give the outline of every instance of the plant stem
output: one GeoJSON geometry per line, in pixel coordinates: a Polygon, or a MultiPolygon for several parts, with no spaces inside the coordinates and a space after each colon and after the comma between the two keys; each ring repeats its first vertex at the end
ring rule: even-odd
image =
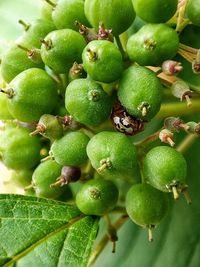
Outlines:
{"type": "Polygon", "coordinates": [[[172,116],[174,117],[178,116],[182,116],[196,114],[200,112],[200,99],[195,99],[197,100],[193,100],[192,105],[191,107],[187,107],[187,104],[184,102],[176,103],[178,102],[164,104],[162,105],[160,110],[156,117],[156,118],[160,119],[172,116]]]}
{"type": "MultiPolygon", "coordinates": [[[[91,267],[95,262],[100,254],[103,250],[107,244],[109,240],[109,238],[107,234],[106,233],[97,245],[95,249],[93,251],[88,262],[88,263],[87,267],[91,267]]],[[[126,221],[127,221],[128,217],[127,215],[124,215],[120,217],[113,225],[117,231],[126,221]]]]}
{"type": "Polygon", "coordinates": [[[135,144],[137,147],[145,146],[150,143],[158,139],[159,135],[159,134],[162,129],[161,129],[157,131],[151,135],[135,144]]]}
{"type": "Polygon", "coordinates": [[[177,147],[176,150],[179,152],[184,154],[192,145],[199,137],[199,135],[195,134],[188,134],[183,140],[177,147]]]}
{"type": "Polygon", "coordinates": [[[120,51],[122,55],[124,61],[125,60],[127,59],[127,56],[124,50],[121,42],[119,36],[115,36],[115,40],[120,51]]]}

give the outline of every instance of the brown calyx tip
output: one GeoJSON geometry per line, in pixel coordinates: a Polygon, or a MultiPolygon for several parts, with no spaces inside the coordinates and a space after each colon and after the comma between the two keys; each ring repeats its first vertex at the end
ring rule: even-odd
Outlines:
{"type": "Polygon", "coordinates": [[[50,39],[46,40],[44,39],[40,39],[40,42],[45,46],[46,50],[50,50],[52,47],[52,41],[50,39]]]}
{"type": "Polygon", "coordinates": [[[11,88],[6,89],[0,88],[0,92],[6,94],[8,98],[12,98],[15,94],[14,90],[11,88]]]}
{"type": "Polygon", "coordinates": [[[173,138],[173,134],[174,135],[171,131],[167,129],[163,129],[159,134],[159,138],[161,141],[162,142],[166,143],[170,145],[172,148],[175,144],[175,143],[172,138],[173,138]]]}
{"type": "Polygon", "coordinates": [[[87,50],[87,54],[90,62],[91,61],[96,61],[97,59],[97,53],[93,51],[89,48],[87,50]]]}
{"type": "Polygon", "coordinates": [[[192,95],[192,91],[189,91],[185,92],[182,96],[181,101],[186,100],[187,106],[190,107],[192,106],[192,102],[191,99],[192,95]]]}
{"type": "Polygon", "coordinates": [[[29,23],[24,22],[23,20],[19,19],[18,22],[20,24],[24,27],[25,31],[28,31],[29,27],[30,29],[31,24],[29,23]]]}

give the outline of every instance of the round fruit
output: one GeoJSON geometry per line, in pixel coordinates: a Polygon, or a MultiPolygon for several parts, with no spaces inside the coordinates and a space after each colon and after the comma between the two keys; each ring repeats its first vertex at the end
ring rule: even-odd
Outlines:
{"type": "Polygon", "coordinates": [[[57,100],[57,94],[55,82],[53,80],[44,70],[36,68],[32,68],[24,71],[17,75],[11,82],[8,86],[11,94],[8,103],[8,107],[10,112],[13,117],[21,121],[30,122],[39,120],[42,114],[46,113],[50,113],[54,108],[56,104],[57,100]]]}
{"type": "Polygon", "coordinates": [[[5,82],[9,83],[11,80],[15,78],[18,74],[27,69],[37,67],[44,67],[44,65],[35,63],[30,59],[28,57],[26,51],[23,50],[18,47],[16,46],[18,45],[13,45],[4,53],[6,54],[3,54],[1,62],[1,74],[5,82]]]}
{"type": "Polygon", "coordinates": [[[28,48],[40,48],[41,44],[41,39],[45,37],[48,33],[54,30],[55,30],[55,25],[50,21],[48,20],[38,19],[33,21],[29,24],[27,24],[27,28],[25,28],[25,32],[24,33],[16,42],[28,48]]]}
{"type": "Polygon", "coordinates": [[[123,68],[122,56],[120,52],[116,46],[112,42],[105,40],[94,40],[89,43],[85,48],[82,55],[83,62],[83,66],[85,70],[90,76],[93,80],[100,81],[100,82],[109,83],[114,81],[120,78],[123,68]]]}
{"type": "Polygon", "coordinates": [[[16,127],[12,126],[14,127],[7,128],[4,132],[2,136],[1,145],[1,155],[3,163],[9,168],[16,169],[16,170],[25,169],[29,169],[35,166],[40,160],[40,152],[41,146],[39,138],[35,137],[30,137],[30,130],[29,130],[25,128],[16,127]]]}
{"type": "Polygon", "coordinates": [[[147,179],[150,184],[156,188],[160,190],[165,192],[169,192],[173,191],[175,198],[179,198],[176,191],[180,191],[186,188],[187,163],[181,153],[170,147],[164,146],[159,146],[152,149],[148,152],[144,161],[144,172],[147,179]]]}
{"type": "Polygon", "coordinates": [[[63,129],[62,125],[59,121],[57,117],[49,114],[45,114],[41,116],[39,121],[36,127],[36,130],[30,135],[40,134],[49,139],[53,141],[54,140],[62,137],[63,135],[63,129]]]}
{"type": "Polygon", "coordinates": [[[0,108],[1,106],[0,111],[0,120],[9,120],[13,119],[13,118],[8,109],[8,99],[6,95],[4,94],[0,94],[0,108]]]}
{"type": "Polygon", "coordinates": [[[122,33],[127,30],[132,23],[135,17],[135,14],[131,0],[123,0],[125,1],[118,0],[112,1],[114,0],[86,0],[85,3],[85,13],[88,20],[93,27],[98,31],[98,27],[100,22],[103,22],[106,28],[108,29],[112,29],[112,31],[114,35],[118,35],[122,33]]]}
{"type": "Polygon", "coordinates": [[[194,25],[199,26],[200,26],[200,0],[188,0],[187,6],[186,8],[186,12],[188,17],[194,25]]]}
{"type": "MultiPolygon", "coordinates": [[[[158,190],[147,184],[136,184],[131,187],[128,192],[126,198],[126,209],[129,216],[133,222],[141,226],[150,228],[150,229],[159,224],[166,214],[168,210],[168,201],[166,195],[162,192],[158,190]]],[[[150,241],[152,241],[152,239],[150,236],[150,241]]]]}
{"type": "Polygon", "coordinates": [[[175,13],[177,8],[178,2],[178,0],[132,0],[133,4],[135,10],[137,15],[145,21],[147,22],[156,23],[167,22],[175,13]]]}
{"type": "Polygon", "coordinates": [[[118,198],[118,190],[114,183],[108,180],[98,179],[94,179],[96,180],[91,180],[85,183],[77,194],[76,197],[76,204],[78,208],[79,208],[81,212],[87,215],[95,215],[100,216],[108,212],[114,208],[117,202],[118,198]]]}
{"type": "Polygon", "coordinates": [[[75,132],[68,132],[61,138],[57,140],[55,140],[51,147],[50,153],[53,157],[57,163],[63,166],[65,165],[72,166],[76,166],[80,165],[86,161],[87,160],[86,147],[89,141],[89,137],[83,133],[78,131],[73,131],[75,132]]]}
{"type": "Polygon", "coordinates": [[[136,61],[138,64],[148,66],[158,66],[164,61],[173,58],[176,54],[178,50],[179,46],[179,39],[178,35],[175,30],[164,24],[146,24],[136,33],[129,38],[127,44],[127,52],[129,57],[132,61],[136,61]]]}
{"type": "Polygon", "coordinates": [[[81,58],[82,52],[84,48],[86,45],[86,41],[85,41],[83,36],[82,36],[77,32],[73,30],[69,29],[60,29],[62,30],[57,30],[49,33],[42,42],[41,51],[41,56],[45,64],[56,72],[59,73],[66,73],[66,71],[68,71],[75,61],[79,63],[81,62],[81,58]]]}
{"type": "Polygon", "coordinates": [[[121,133],[116,132],[102,131],[91,138],[90,142],[88,144],[87,149],[87,153],[92,165],[99,173],[108,178],[128,178],[133,177],[136,171],[137,157],[136,153],[136,149],[130,139],[125,135],[121,133]]]}
{"type": "Polygon", "coordinates": [[[84,11],[84,1],[82,0],[59,0],[55,8],[52,13],[52,15],[53,21],[58,30],[59,29],[68,28],[70,29],[77,30],[75,23],[77,21],[86,26],[90,26],[85,16],[84,11]]]}
{"type": "Polygon", "coordinates": [[[162,97],[163,89],[162,85],[160,81],[153,72],[144,67],[134,65],[125,70],[119,83],[118,93],[118,97],[122,105],[127,111],[131,115],[137,118],[141,118],[143,120],[150,120],[156,115],[160,108],[162,97]]]}
{"type": "Polygon", "coordinates": [[[62,167],[54,161],[52,160],[48,160],[48,161],[41,163],[35,170],[32,177],[32,184],[35,190],[37,196],[39,197],[54,198],[54,199],[58,197],[65,192],[65,187],[51,187],[50,185],[56,182],[56,179],[60,176],[62,167]]]}
{"type": "Polygon", "coordinates": [[[111,112],[111,99],[109,95],[104,91],[100,84],[88,79],[76,79],[69,84],[66,90],[65,99],[65,105],[68,112],[72,115],[75,120],[86,125],[91,126],[96,126],[100,124],[106,120],[109,116],[111,112]]]}

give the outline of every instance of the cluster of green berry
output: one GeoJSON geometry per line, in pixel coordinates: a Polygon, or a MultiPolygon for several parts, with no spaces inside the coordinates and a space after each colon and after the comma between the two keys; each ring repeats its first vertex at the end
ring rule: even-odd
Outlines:
{"type": "MultiPolygon", "coordinates": [[[[172,192],[176,200],[183,191],[188,202],[191,202],[187,192],[186,176],[187,172],[187,164],[182,154],[172,147],[162,145],[152,148],[145,156],[142,146],[136,146],[130,137],[142,131],[144,127],[159,111],[163,100],[164,85],[170,85],[172,95],[186,101],[190,107],[192,91],[187,83],[178,76],[183,68],[180,62],[175,60],[178,54],[188,59],[195,74],[200,72],[200,54],[198,49],[190,47],[184,40],[185,32],[200,32],[200,0],[189,0],[187,7],[185,1],[171,0],[114,0],[61,0],[55,1],[46,0],[41,10],[41,18],[27,24],[23,21],[19,21],[24,27],[24,33],[5,53],[1,60],[1,74],[3,78],[0,97],[0,119],[5,122],[0,134],[0,153],[3,163],[13,171],[11,179],[24,188],[26,193],[42,197],[64,200],[72,198],[68,183],[80,181],[81,186],[76,195],[76,204],[83,214],[102,216],[114,209],[118,201],[121,190],[117,180],[127,181],[131,186],[126,196],[125,207],[130,218],[136,223],[149,229],[149,240],[152,240],[151,229],[159,223],[167,213],[169,203],[167,192],[172,192]],[[134,180],[138,173],[139,164],[143,178],[138,181],[134,180]],[[136,14],[140,19],[140,26],[134,22],[136,14]]],[[[174,146],[172,138],[174,133],[182,129],[190,133],[200,134],[200,124],[196,122],[184,123],[180,118],[170,117],[164,121],[164,127],[157,136],[161,141],[174,146]]]]}

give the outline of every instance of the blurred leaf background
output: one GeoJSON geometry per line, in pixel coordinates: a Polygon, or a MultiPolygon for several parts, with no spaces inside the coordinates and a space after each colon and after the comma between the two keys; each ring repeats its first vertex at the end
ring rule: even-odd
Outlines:
{"type": "MultiPolygon", "coordinates": [[[[125,224],[119,232],[119,240],[117,244],[117,252],[114,254],[111,253],[111,244],[109,243],[104,251],[96,262],[95,267],[183,267],[200,267],[200,176],[199,172],[200,166],[200,140],[187,152],[186,157],[188,164],[188,177],[189,191],[193,201],[192,205],[188,206],[182,197],[173,207],[169,215],[158,228],[154,230],[154,242],[150,244],[147,240],[147,232],[129,221],[125,224]]],[[[0,33],[0,53],[7,45],[10,40],[14,40],[24,31],[18,23],[18,18],[28,22],[39,16],[39,11],[42,0],[0,0],[0,16],[1,20],[0,33]]],[[[0,175],[1,181],[9,176],[9,172],[4,168],[0,166],[0,175]]],[[[102,226],[99,231],[105,233],[105,227],[102,226]]],[[[200,120],[199,114],[196,115],[196,121],[200,120]]],[[[1,193],[3,186],[1,183],[1,193]]]]}

